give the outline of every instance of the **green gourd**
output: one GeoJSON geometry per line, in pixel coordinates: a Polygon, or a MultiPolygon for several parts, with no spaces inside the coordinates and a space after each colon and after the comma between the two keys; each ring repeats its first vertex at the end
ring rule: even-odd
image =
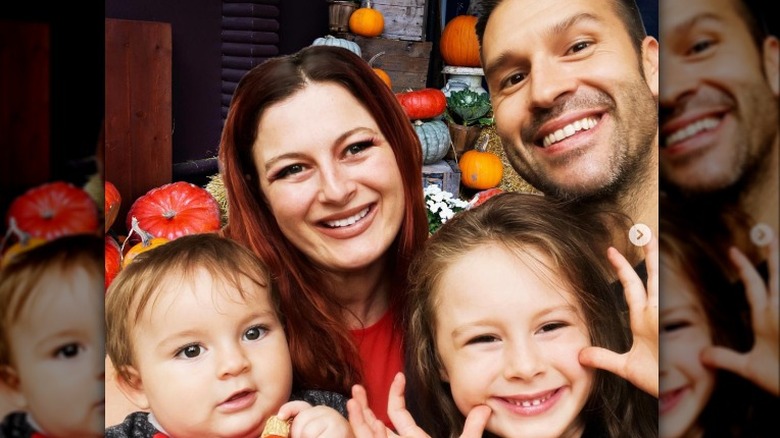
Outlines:
{"type": "Polygon", "coordinates": [[[450,134],[447,126],[442,120],[435,120],[424,122],[420,120],[416,120],[413,124],[415,131],[419,137],[422,149],[423,160],[423,164],[432,164],[444,158],[450,146],[450,134]]]}

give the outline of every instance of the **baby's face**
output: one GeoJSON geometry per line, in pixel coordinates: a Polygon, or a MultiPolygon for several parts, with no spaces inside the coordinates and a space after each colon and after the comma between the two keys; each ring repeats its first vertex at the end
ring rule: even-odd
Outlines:
{"type": "Polygon", "coordinates": [[[102,437],[104,429],[104,361],[103,276],[92,275],[79,268],[63,276],[54,272],[43,277],[19,316],[19,320],[9,329],[15,368],[19,383],[18,392],[25,405],[24,410],[28,411],[49,436],[72,437],[102,437]]]}
{"type": "Polygon", "coordinates": [[[214,281],[206,271],[200,271],[192,280],[162,285],[162,292],[152,297],[133,330],[132,339],[137,373],[140,377],[140,387],[134,400],[143,407],[149,407],[162,427],[172,436],[259,436],[266,418],[276,413],[279,407],[289,399],[292,385],[292,365],[285,335],[266,290],[245,280],[242,287],[246,294],[245,300],[234,287],[222,281],[214,281]]]}

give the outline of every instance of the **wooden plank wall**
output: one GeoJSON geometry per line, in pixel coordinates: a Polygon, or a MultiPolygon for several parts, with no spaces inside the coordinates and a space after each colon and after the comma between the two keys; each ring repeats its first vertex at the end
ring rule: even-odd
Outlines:
{"type": "Polygon", "coordinates": [[[384,19],[384,29],[381,37],[389,39],[398,39],[408,41],[424,41],[426,36],[425,32],[427,12],[427,7],[426,0],[374,0],[372,3],[374,9],[382,12],[384,19]]]}
{"type": "MultiPolygon", "coordinates": [[[[51,173],[50,152],[50,51],[50,26],[46,23],[0,21],[0,210],[1,215],[14,198],[28,189],[48,181],[51,173]]],[[[0,216],[0,223],[6,219],[0,216]]]]}
{"type": "Polygon", "coordinates": [[[105,115],[105,179],[115,184],[122,197],[122,206],[114,228],[119,232],[123,231],[127,212],[133,201],[154,187],[171,182],[172,174],[172,31],[169,23],[111,19],[106,19],[106,36],[105,41],[106,59],[105,84],[106,90],[105,115]]]}
{"type": "Polygon", "coordinates": [[[386,53],[375,61],[373,66],[380,68],[387,72],[391,79],[393,92],[401,92],[410,89],[415,90],[425,88],[432,46],[432,42],[419,42],[395,40],[382,38],[367,38],[350,34],[345,38],[355,42],[360,46],[363,58],[367,61],[376,54],[382,52],[386,53]]]}

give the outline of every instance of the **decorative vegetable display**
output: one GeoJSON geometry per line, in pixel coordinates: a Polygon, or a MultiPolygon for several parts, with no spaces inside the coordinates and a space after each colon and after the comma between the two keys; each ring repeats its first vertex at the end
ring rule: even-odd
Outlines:
{"type": "Polygon", "coordinates": [[[332,46],[344,48],[351,51],[359,56],[362,56],[362,52],[360,48],[357,43],[344,39],[335,37],[331,35],[326,35],[326,36],[315,39],[312,45],[319,45],[332,46]]]}
{"type": "Polygon", "coordinates": [[[142,228],[140,227],[138,219],[132,216],[130,231],[127,237],[122,244],[121,250],[124,254],[122,261],[122,268],[124,268],[131,263],[139,254],[169,242],[171,240],[164,237],[156,237],[142,228]],[[141,241],[133,246],[126,252],[124,246],[130,241],[133,234],[136,234],[140,237],[141,241]]]}
{"type": "Polygon", "coordinates": [[[356,10],[350,15],[349,22],[349,29],[354,34],[366,37],[376,37],[382,34],[384,27],[384,21],[383,14],[379,11],[373,8],[370,0],[365,2],[365,7],[362,7],[356,10]]]}
{"type": "Polygon", "coordinates": [[[220,209],[218,203],[210,193],[203,188],[184,181],[180,181],[153,188],[144,195],[135,200],[128,213],[126,224],[129,230],[132,226],[132,219],[136,217],[141,228],[156,237],[164,237],[170,240],[186,235],[205,232],[213,232],[220,229],[220,209]]]}
{"type": "Polygon", "coordinates": [[[374,67],[374,62],[381,56],[386,53],[383,51],[376,54],[369,59],[368,64],[372,69],[388,87],[392,89],[392,82],[390,77],[387,72],[378,67],[374,67]]]}
{"type": "Polygon", "coordinates": [[[396,97],[405,111],[410,120],[429,119],[439,116],[444,112],[447,104],[447,100],[444,94],[441,90],[433,88],[426,88],[420,90],[396,93],[396,97]]]}
{"type": "Polygon", "coordinates": [[[14,218],[18,228],[33,236],[48,240],[67,235],[83,233],[95,233],[98,229],[98,208],[94,201],[86,191],[67,182],[58,181],[44,184],[30,189],[12,202],[9,208],[7,216],[10,223],[10,218],[14,218]]]}
{"type": "Polygon", "coordinates": [[[479,55],[479,44],[476,33],[476,27],[477,17],[470,15],[459,15],[450,20],[445,26],[442,32],[440,40],[440,51],[445,64],[453,66],[478,67],[482,64],[479,55]]]}
{"type": "Polygon", "coordinates": [[[450,146],[450,135],[446,124],[439,120],[435,120],[424,122],[420,120],[416,120],[413,125],[421,143],[423,156],[423,164],[432,164],[444,158],[450,146]]]}
{"type": "Polygon", "coordinates": [[[449,121],[456,124],[467,126],[478,124],[481,126],[489,126],[493,124],[493,118],[489,116],[492,107],[487,93],[478,93],[469,89],[465,89],[458,91],[453,91],[446,99],[446,109],[445,118],[449,121]]]}
{"type": "Polygon", "coordinates": [[[121,204],[121,195],[115,185],[108,181],[104,181],[104,212],[105,232],[108,232],[110,228],[113,224],[118,214],[121,204]]]}
{"type": "Polygon", "coordinates": [[[105,241],[104,257],[105,267],[105,289],[107,290],[113,280],[121,269],[122,256],[120,247],[116,240],[111,235],[105,234],[105,241]]]}
{"type": "Polygon", "coordinates": [[[474,149],[466,151],[461,157],[458,164],[461,171],[461,181],[464,186],[474,189],[484,190],[495,187],[499,184],[503,175],[503,166],[499,157],[491,152],[485,151],[489,140],[487,133],[483,131],[478,140],[477,144],[474,149]]]}

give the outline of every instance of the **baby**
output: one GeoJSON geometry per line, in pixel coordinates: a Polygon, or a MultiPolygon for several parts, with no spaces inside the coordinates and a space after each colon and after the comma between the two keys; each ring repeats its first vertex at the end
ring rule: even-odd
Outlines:
{"type": "Polygon", "coordinates": [[[106,341],[108,354],[117,371],[117,386],[141,411],[132,413],[121,423],[106,429],[105,437],[191,437],[195,436],[260,437],[268,418],[278,413],[283,420],[293,417],[290,433],[294,436],[351,437],[345,409],[346,399],[338,394],[321,391],[293,392],[293,370],[284,327],[278,308],[278,295],[268,279],[267,271],[253,254],[234,241],[211,234],[197,234],[179,238],[140,255],[117,276],[106,293],[106,341]]]}
{"type": "Polygon", "coordinates": [[[103,239],[94,235],[83,234],[59,238],[19,254],[0,273],[0,381],[12,410],[0,425],[0,436],[15,437],[40,436],[73,437],[103,437],[104,397],[103,274],[103,239]]]}

